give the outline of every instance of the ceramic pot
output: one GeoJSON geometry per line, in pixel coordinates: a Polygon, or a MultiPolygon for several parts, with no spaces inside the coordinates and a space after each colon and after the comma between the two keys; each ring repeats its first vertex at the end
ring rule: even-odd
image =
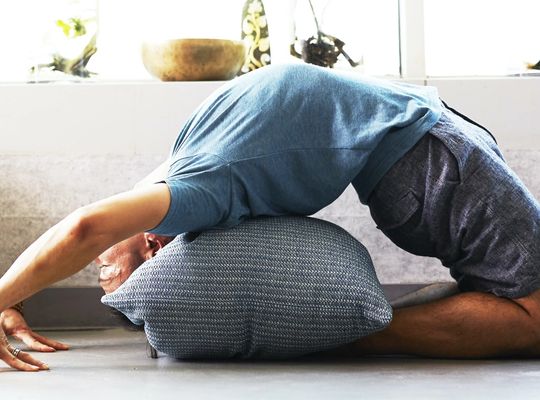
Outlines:
{"type": "Polygon", "coordinates": [[[142,46],[142,58],[145,67],[150,74],[163,81],[193,81],[216,80],[229,80],[236,76],[244,63],[246,55],[246,47],[242,41],[219,39],[194,39],[186,38],[155,42],[145,42],[142,46]]]}

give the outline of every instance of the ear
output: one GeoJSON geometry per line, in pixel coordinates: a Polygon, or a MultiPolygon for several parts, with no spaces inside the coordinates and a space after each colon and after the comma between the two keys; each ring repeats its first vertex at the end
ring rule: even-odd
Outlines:
{"type": "Polygon", "coordinates": [[[151,233],[144,233],[145,247],[143,256],[146,261],[154,257],[157,253],[161,249],[173,239],[171,237],[158,235],[151,233]]]}

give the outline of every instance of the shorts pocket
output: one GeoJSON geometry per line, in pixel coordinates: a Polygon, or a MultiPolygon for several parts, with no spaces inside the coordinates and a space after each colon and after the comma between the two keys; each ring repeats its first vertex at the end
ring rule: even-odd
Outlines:
{"type": "Polygon", "coordinates": [[[421,203],[411,190],[409,192],[395,202],[385,204],[381,199],[375,199],[370,205],[370,211],[373,219],[381,231],[386,231],[398,228],[408,222],[411,218],[421,207],[421,203]]]}
{"type": "Polygon", "coordinates": [[[437,165],[440,169],[440,178],[446,182],[452,184],[458,184],[462,183],[464,166],[464,162],[461,158],[462,155],[458,149],[460,146],[453,143],[452,138],[446,138],[445,141],[436,135],[432,135],[433,139],[434,139],[431,150],[431,154],[439,160],[437,165]]]}

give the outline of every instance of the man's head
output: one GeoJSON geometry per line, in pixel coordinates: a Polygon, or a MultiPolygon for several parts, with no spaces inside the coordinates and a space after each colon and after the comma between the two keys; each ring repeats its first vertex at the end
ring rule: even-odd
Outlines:
{"type": "Polygon", "coordinates": [[[158,251],[159,251],[175,237],[162,236],[149,233],[140,233],[129,238],[113,246],[101,254],[95,261],[100,268],[99,282],[105,293],[110,293],[117,289],[141,264],[155,256],[158,251]]]}

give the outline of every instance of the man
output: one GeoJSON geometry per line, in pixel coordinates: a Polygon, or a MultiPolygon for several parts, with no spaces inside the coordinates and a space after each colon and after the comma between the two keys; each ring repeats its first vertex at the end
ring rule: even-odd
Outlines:
{"type": "MultiPolygon", "coordinates": [[[[7,308],[37,291],[80,270],[100,254],[101,282],[107,292],[116,289],[139,264],[152,257],[176,234],[216,227],[228,228],[257,215],[312,214],[336,199],[351,182],[362,200],[368,206],[380,229],[401,247],[416,254],[438,257],[456,279],[463,293],[435,302],[397,310],[388,329],[344,347],[355,353],[402,353],[442,357],[540,356],[540,285],[539,281],[540,205],[505,164],[490,133],[443,107],[435,89],[364,78],[305,65],[267,67],[231,81],[204,102],[183,127],[173,147],[170,160],[149,179],[154,182],[79,209],[51,229],[24,252],[0,281],[0,311],[7,308]]],[[[10,348],[4,338],[0,359],[18,369],[43,368],[39,362],[10,348]]]]}

